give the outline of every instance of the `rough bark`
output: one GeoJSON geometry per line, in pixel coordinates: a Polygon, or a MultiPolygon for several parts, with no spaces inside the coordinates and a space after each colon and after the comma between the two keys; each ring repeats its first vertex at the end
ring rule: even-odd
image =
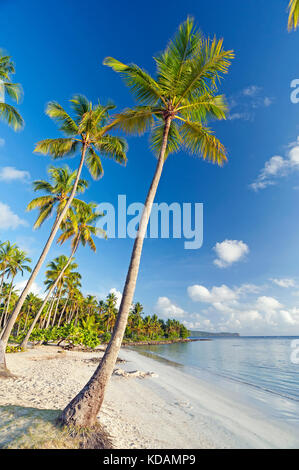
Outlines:
{"type": "Polygon", "coordinates": [[[29,293],[31,287],[46,258],[51,246],[63,220],[71,204],[76,192],[82,169],[85,157],[86,149],[85,144],[82,150],[81,158],[73,188],[69,198],[64,208],[58,217],[53,227],[49,237],[37,263],[31,274],[31,275],[24,289],[21,294],[12,314],[10,319],[3,333],[2,338],[5,345],[7,344],[10,334],[28,293],[29,293]]]}
{"type": "Polygon", "coordinates": [[[84,387],[67,406],[57,420],[61,425],[90,427],[94,425],[104,399],[105,392],[114,368],[122,342],[127,322],[129,312],[133,299],[139,268],[143,244],[152,207],[162,172],[171,118],[167,117],[165,124],[162,145],[155,173],[147,196],[138,231],[134,244],[120,307],[117,319],[113,333],[104,355],[98,367],[88,383],[84,387]]]}

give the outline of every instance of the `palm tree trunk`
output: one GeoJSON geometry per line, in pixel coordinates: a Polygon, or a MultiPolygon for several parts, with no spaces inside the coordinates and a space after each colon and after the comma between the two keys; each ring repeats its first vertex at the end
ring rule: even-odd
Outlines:
{"type": "Polygon", "coordinates": [[[63,286],[62,284],[59,290],[57,301],[57,302],[53,318],[52,322],[52,326],[56,325],[55,324],[56,317],[60,299],[62,291],[63,286]]]}
{"type": "Polygon", "coordinates": [[[55,292],[50,300],[48,308],[44,317],[41,325],[41,329],[44,329],[46,326],[47,320],[49,315],[51,315],[51,314],[55,300],[55,292]]]}
{"type": "Polygon", "coordinates": [[[58,325],[57,326],[59,327],[64,313],[68,302],[70,297],[70,294],[69,294],[65,302],[64,306],[62,310],[58,321],[58,325]]]}
{"type": "Polygon", "coordinates": [[[45,325],[45,329],[48,329],[49,327],[52,313],[55,303],[55,302],[57,298],[56,295],[57,297],[57,288],[56,288],[52,304],[50,310],[48,314],[46,323],[45,325]]]}
{"type": "Polygon", "coordinates": [[[1,340],[4,345],[4,350],[5,350],[9,337],[17,317],[22,307],[26,297],[29,292],[32,285],[40,269],[43,264],[53,242],[57,232],[69,208],[76,193],[76,191],[81,174],[87,148],[85,144],[84,144],[81,155],[81,158],[73,188],[67,203],[62,211],[56,220],[54,224],[49,237],[37,263],[31,274],[31,275],[16,305],[9,321],[2,336],[1,340]]]}
{"type": "Polygon", "coordinates": [[[152,207],[162,172],[165,159],[165,153],[167,145],[168,135],[171,122],[171,117],[167,117],[165,122],[162,145],[155,173],[147,196],[138,231],[134,244],[120,307],[113,334],[102,359],[94,374],[86,385],[65,408],[57,420],[61,425],[90,427],[96,423],[96,419],[104,399],[105,392],[114,368],[122,342],[127,322],[129,312],[133,299],[139,268],[143,244],[152,207]]]}
{"type": "Polygon", "coordinates": [[[50,289],[41,306],[32,323],[31,324],[29,329],[26,335],[21,344],[21,347],[26,348],[31,334],[48,300],[54,290],[58,284],[63,275],[65,271],[68,267],[71,262],[76,251],[78,246],[79,241],[78,239],[76,243],[75,243],[70,256],[66,264],[60,273],[52,287],[50,289]]]}
{"type": "Polygon", "coordinates": [[[11,296],[13,286],[13,282],[15,277],[14,275],[11,281],[10,286],[9,293],[5,308],[5,311],[3,325],[3,329],[0,335],[0,339],[1,339],[4,333],[7,321],[7,319],[9,308],[11,296]]]}

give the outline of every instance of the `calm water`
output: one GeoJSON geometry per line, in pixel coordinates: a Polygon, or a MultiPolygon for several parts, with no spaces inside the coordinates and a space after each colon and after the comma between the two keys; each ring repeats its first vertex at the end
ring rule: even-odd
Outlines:
{"type": "Polygon", "coordinates": [[[193,373],[207,371],[217,377],[221,376],[233,382],[245,384],[250,387],[270,393],[299,403],[299,364],[292,363],[290,357],[292,352],[291,341],[299,337],[242,337],[238,338],[219,338],[208,341],[204,341],[166,345],[161,345],[138,347],[137,351],[149,352],[155,356],[169,360],[187,369],[192,368],[193,373]]]}

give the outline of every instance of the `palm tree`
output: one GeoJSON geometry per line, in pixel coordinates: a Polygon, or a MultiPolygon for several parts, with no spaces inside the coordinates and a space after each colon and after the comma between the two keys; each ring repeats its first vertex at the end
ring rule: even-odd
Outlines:
{"type": "Polygon", "coordinates": [[[193,20],[189,17],[180,27],[175,37],[161,55],[155,59],[157,68],[157,78],[155,79],[137,65],[126,65],[111,57],[105,59],[104,64],[111,66],[114,70],[121,73],[125,81],[139,101],[139,105],[132,109],[128,109],[116,116],[114,126],[128,133],[142,134],[147,130],[151,131],[151,146],[157,156],[157,167],[146,200],[137,235],[135,240],[118,316],[114,331],[100,364],[87,384],[69,404],[59,417],[61,424],[85,426],[93,426],[104,399],[104,394],[113,370],[121,345],[135,289],[144,239],[152,206],[167,156],[183,147],[189,152],[222,165],[227,158],[225,148],[206,125],[208,118],[225,119],[227,109],[223,96],[216,95],[217,85],[223,74],[228,72],[233,52],[223,50],[223,40],[207,39],[195,30],[193,20]]]}
{"type": "Polygon", "coordinates": [[[1,277],[0,294],[0,298],[1,300],[3,285],[5,274],[9,274],[7,267],[11,264],[16,252],[16,246],[15,244],[11,245],[11,244],[8,240],[0,245],[0,267],[1,277]]]}
{"type": "Polygon", "coordinates": [[[288,26],[288,30],[297,29],[299,22],[299,0],[290,0],[289,5],[289,11],[288,26]]]}
{"type": "Polygon", "coordinates": [[[70,101],[74,114],[74,119],[56,102],[50,102],[47,107],[46,113],[52,118],[59,123],[60,129],[67,137],[63,138],[49,139],[41,141],[36,145],[35,152],[51,155],[55,159],[72,155],[78,151],[80,151],[81,156],[79,165],[71,193],[64,207],[56,220],[40,257],[18,301],[5,330],[2,338],[4,350],[6,345],[11,331],[18,316],[27,295],[46,257],[53,242],[57,232],[71,205],[77,189],[84,162],[85,163],[91,175],[95,179],[99,179],[103,173],[100,154],[113,159],[117,162],[123,164],[126,162],[126,157],[127,145],[125,140],[119,137],[113,136],[107,133],[113,125],[108,124],[109,114],[109,110],[114,107],[111,105],[104,106],[99,103],[94,105],[81,95],[76,95],[70,101]]]}
{"type": "MultiPolygon", "coordinates": [[[[11,280],[10,284],[9,293],[4,314],[4,319],[3,324],[6,324],[7,317],[9,310],[11,296],[13,287],[13,283],[16,275],[20,272],[23,277],[24,271],[31,272],[31,267],[27,264],[32,262],[31,258],[27,257],[27,254],[23,251],[15,247],[14,253],[10,261],[7,266],[6,270],[9,276],[11,276],[11,280]]],[[[1,339],[2,332],[0,336],[1,339]]]]}
{"type": "MultiPolygon", "coordinates": [[[[48,291],[50,289],[55,285],[57,295],[56,302],[56,306],[54,312],[52,324],[54,326],[55,321],[58,307],[64,284],[67,277],[79,266],[73,261],[68,262],[68,257],[64,255],[60,255],[48,264],[48,269],[45,274],[47,279],[45,282],[48,291]],[[57,280],[59,276],[59,282],[57,280]]],[[[47,329],[50,323],[51,315],[49,314],[47,323],[46,327],[47,329]]]]}
{"type": "MultiPolygon", "coordinates": [[[[72,172],[66,164],[63,168],[59,168],[52,166],[48,169],[49,181],[39,180],[33,182],[33,188],[35,192],[40,191],[46,194],[44,195],[33,199],[27,206],[27,210],[39,209],[39,213],[34,225],[35,229],[40,228],[43,223],[52,215],[55,208],[56,208],[56,214],[54,223],[51,229],[54,229],[55,224],[66,205],[73,188],[74,182],[77,175],[76,171],[72,172]]],[[[88,182],[84,179],[79,179],[77,187],[77,193],[83,193],[88,186],[88,182]]],[[[72,206],[76,206],[82,202],[74,197],[72,202],[72,206]]]]}
{"type": "Polygon", "coordinates": [[[0,118],[5,121],[16,130],[22,129],[24,123],[23,119],[16,109],[11,105],[5,103],[5,93],[14,101],[18,102],[22,94],[22,89],[20,85],[12,82],[11,75],[15,74],[15,66],[10,57],[0,50],[0,118]]]}
{"type": "Polygon", "coordinates": [[[84,246],[88,244],[91,249],[95,252],[96,248],[95,244],[93,240],[93,236],[103,235],[106,236],[105,231],[94,226],[102,215],[96,211],[97,204],[93,203],[86,204],[82,202],[76,209],[68,214],[68,219],[63,224],[62,228],[63,232],[58,239],[58,243],[62,244],[71,238],[71,255],[49,290],[40,309],[32,323],[21,345],[25,349],[31,334],[48,300],[57,286],[64,273],[70,264],[80,243],[84,246]]]}

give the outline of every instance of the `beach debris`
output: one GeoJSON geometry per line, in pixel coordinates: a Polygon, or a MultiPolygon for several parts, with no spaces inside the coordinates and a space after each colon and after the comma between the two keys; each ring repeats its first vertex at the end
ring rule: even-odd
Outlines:
{"type": "Polygon", "coordinates": [[[113,374],[118,376],[127,377],[125,378],[135,377],[140,378],[153,377],[155,378],[159,376],[156,373],[152,372],[145,372],[137,370],[133,371],[128,371],[128,372],[122,369],[118,368],[116,369],[115,369],[113,374]]]}

